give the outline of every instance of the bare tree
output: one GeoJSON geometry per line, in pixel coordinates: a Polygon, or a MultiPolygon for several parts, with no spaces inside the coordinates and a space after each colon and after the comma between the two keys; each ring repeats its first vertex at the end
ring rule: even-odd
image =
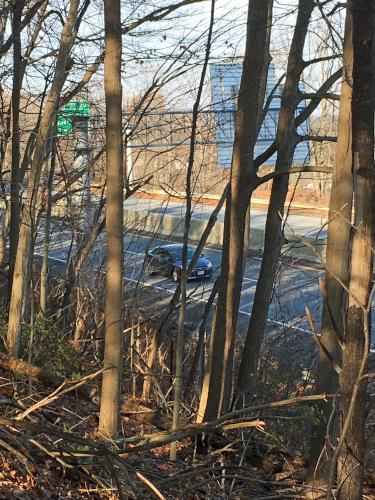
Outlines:
{"type": "Polygon", "coordinates": [[[20,203],[19,195],[20,191],[19,182],[20,152],[20,102],[22,83],[22,59],[21,36],[21,25],[22,11],[24,3],[22,2],[14,2],[12,12],[13,61],[12,109],[12,143],[11,166],[11,186],[10,209],[10,234],[9,257],[9,293],[10,293],[18,243],[19,229],[20,203]]]}
{"type": "MultiPolygon", "coordinates": [[[[241,360],[238,377],[238,396],[245,395],[251,398],[265,329],[267,316],[277,270],[281,249],[284,244],[283,223],[282,217],[289,184],[289,175],[276,176],[273,182],[265,229],[265,236],[263,256],[254,299],[251,316],[241,360]]],[[[303,57],[304,46],[310,20],[315,4],[313,0],[300,0],[294,32],[289,53],[286,78],[281,100],[281,105],[276,138],[277,146],[277,158],[275,166],[275,172],[292,168],[294,153],[299,140],[296,130],[295,118],[300,95],[299,83],[305,64],[303,57]]],[[[242,406],[242,397],[238,402],[242,406]]]]}
{"type": "MultiPolygon", "coordinates": [[[[352,126],[354,218],[354,229],[350,265],[349,295],[346,315],[342,370],[340,374],[340,387],[341,391],[340,406],[341,426],[340,439],[335,451],[332,466],[338,460],[338,484],[336,496],[339,500],[358,500],[362,499],[365,452],[365,435],[367,368],[371,334],[371,317],[373,277],[374,211],[375,206],[374,189],[374,83],[374,44],[375,8],[374,3],[363,0],[352,0],[351,5],[353,21],[353,75],[352,126]]],[[[333,483],[331,473],[329,486],[333,483]]]]}
{"type": "Polygon", "coordinates": [[[106,283],[105,318],[105,337],[104,372],[103,377],[99,424],[99,431],[104,437],[115,438],[118,432],[121,383],[123,321],[123,184],[122,107],[121,62],[122,47],[121,30],[121,11],[120,0],[105,0],[104,6],[105,26],[105,57],[104,70],[106,109],[106,175],[107,191],[106,214],[107,260],[106,283]]]}
{"type": "Polygon", "coordinates": [[[198,415],[198,421],[213,419],[228,406],[230,391],[232,370],[231,366],[243,271],[243,253],[246,213],[249,205],[251,192],[251,182],[256,171],[254,161],[254,148],[257,137],[259,118],[259,98],[264,94],[261,90],[264,66],[268,51],[266,44],[268,36],[268,27],[271,22],[269,4],[261,0],[250,0],[248,6],[247,35],[242,77],[238,99],[237,118],[230,181],[230,188],[226,204],[223,248],[221,268],[222,275],[221,286],[218,293],[218,301],[211,335],[207,366],[198,415]]]}
{"type": "MultiPolygon", "coordinates": [[[[199,108],[203,91],[211,49],[212,35],[214,26],[215,0],[211,0],[211,12],[205,56],[196,98],[193,108],[190,147],[186,176],[186,206],[184,228],[182,256],[181,283],[181,304],[179,316],[176,355],[176,363],[175,385],[173,415],[173,429],[177,428],[179,424],[179,417],[183,387],[183,357],[185,337],[186,304],[187,300],[187,281],[189,276],[188,259],[188,252],[189,234],[192,211],[192,177],[196,148],[196,139],[199,108]]],[[[171,443],[170,456],[171,460],[176,460],[176,443],[171,443]]]]}
{"type": "MultiPolygon", "coordinates": [[[[346,291],[341,284],[348,286],[351,226],[353,189],[352,168],[352,128],[351,124],[352,108],[353,55],[352,26],[352,12],[348,7],[346,13],[341,91],[335,164],[332,181],[328,219],[326,258],[326,272],[323,291],[323,306],[321,330],[321,343],[325,349],[320,349],[316,387],[317,393],[333,393],[337,392],[339,385],[338,375],[333,367],[331,358],[341,365],[341,355],[342,337],[344,329],[344,313],[347,297],[346,291]]],[[[309,477],[317,482],[325,481],[327,477],[331,446],[326,440],[327,426],[332,409],[331,403],[323,403],[319,402],[316,406],[318,418],[318,423],[312,428],[309,468],[309,477]]]]}
{"type": "Polygon", "coordinates": [[[18,243],[11,295],[7,336],[7,346],[10,353],[17,356],[18,352],[22,321],[22,308],[27,282],[27,270],[31,256],[33,232],[40,179],[44,160],[46,146],[51,133],[51,125],[54,121],[58,106],[60,94],[66,77],[66,64],[76,36],[76,24],[79,4],[79,0],[72,0],[69,9],[66,21],[61,34],[59,51],[56,60],[56,67],[51,89],[49,93],[35,141],[35,145],[22,213],[22,217],[18,243]]]}

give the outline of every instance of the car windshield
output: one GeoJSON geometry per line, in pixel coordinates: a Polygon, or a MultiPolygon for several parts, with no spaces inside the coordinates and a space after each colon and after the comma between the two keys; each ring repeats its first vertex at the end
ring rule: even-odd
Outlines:
{"type": "MultiPolygon", "coordinates": [[[[169,249],[169,253],[170,253],[173,259],[177,261],[182,260],[182,246],[181,248],[173,249],[169,249]]],[[[196,249],[190,248],[188,248],[188,261],[190,258],[191,260],[194,254],[195,250],[196,249]]]]}

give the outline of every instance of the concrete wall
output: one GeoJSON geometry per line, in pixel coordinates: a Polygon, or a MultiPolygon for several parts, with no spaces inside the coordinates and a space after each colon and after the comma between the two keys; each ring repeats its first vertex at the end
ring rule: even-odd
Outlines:
{"type": "MultiPolygon", "coordinates": [[[[184,225],[183,219],[175,216],[141,212],[127,208],[124,212],[124,223],[127,230],[141,231],[160,236],[175,238],[179,239],[183,237],[184,225]]],[[[298,259],[306,259],[314,262],[318,260],[315,252],[297,238],[291,234],[286,233],[286,237],[288,242],[283,248],[283,254],[298,259]]],[[[264,229],[250,228],[250,250],[262,252],[264,244],[264,229]]],[[[217,222],[213,228],[207,240],[207,244],[220,247],[222,245],[224,230],[224,223],[217,222]]],[[[192,219],[189,236],[191,242],[198,242],[208,222],[192,219]]],[[[320,255],[324,256],[325,252],[325,240],[306,237],[306,239],[320,255]]]]}

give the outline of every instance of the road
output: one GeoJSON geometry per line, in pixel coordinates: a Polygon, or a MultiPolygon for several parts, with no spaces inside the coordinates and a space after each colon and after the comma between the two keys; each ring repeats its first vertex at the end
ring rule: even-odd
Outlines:
{"type": "MultiPolygon", "coordinates": [[[[304,345],[305,352],[311,352],[311,335],[304,308],[309,307],[319,329],[321,310],[321,296],[319,288],[319,278],[324,272],[313,267],[292,266],[280,263],[272,301],[268,315],[268,333],[278,336],[282,331],[291,338],[301,337],[300,345],[304,345]]],[[[154,311],[159,312],[166,305],[176,286],[170,279],[160,276],[140,276],[143,260],[148,249],[173,240],[163,237],[153,237],[137,232],[136,228],[127,228],[128,232],[124,237],[125,262],[124,263],[125,276],[129,284],[140,282],[142,287],[153,291],[154,311]]],[[[189,281],[188,286],[189,299],[188,322],[196,326],[216,278],[220,273],[221,248],[206,248],[204,252],[207,258],[213,263],[214,275],[210,280],[198,281],[189,281]]],[[[244,334],[248,324],[260,266],[260,259],[249,257],[246,261],[240,306],[238,327],[244,334]]],[[[125,206],[146,213],[150,210],[160,214],[165,213],[183,218],[184,209],[182,204],[172,203],[167,204],[158,200],[131,199],[126,202],[125,206]]],[[[292,215],[288,218],[288,223],[301,235],[316,235],[318,231],[321,237],[325,236],[324,220],[319,217],[292,215]]],[[[71,244],[70,234],[65,230],[57,227],[53,232],[50,256],[67,262],[71,244]]],[[[105,236],[101,235],[89,257],[86,268],[90,270],[104,270],[105,248],[105,236]]],[[[193,219],[207,220],[212,211],[213,207],[198,204],[194,206],[193,219]]],[[[260,228],[264,227],[266,215],[263,211],[253,210],[251,216],[251,225],[260,228]]],[[[218,222],[223,221],[223,210],[219,215],[218,222]]],[[[35,252],[41,252],[40,239],[35,252]]]]}
{"type": "MultiPolygon", "coordinates": [[[[269,311],[268,320],[269,325],[289,329],[303,331],[307,333],[310,331],[305,315],[304,309],[306,305],[310,308],[317,322],[319,322],[321,304],[318,280],[323,272],[313,268],[280,265],[272,303],[269,311]]],[[[126,279],[131,283],[136,283],[141,279],[142,286],[161,292],[167,297],[172,295],[176,285],[168,278],[157,275],[151,277],[147,275],[140,276],[142,265],[146,251],[170,240],[153,238],[144,234],[128,233],[124,238],[125,263],[124,267],[126,279]]],[[[241,296],[239,327],[245,329],[250,315],[261,261],[256,258],[246,258],[244,278],[241,296]]],[[[190,300],[194,303],[200,303],[203,307],[212,289],[215,279],[220,274],[221,250],[207,247],[204,251],[206,257],[213,263],[214,273],[210,280],[190,280],[187,285],[190,300]]],[[[71,239],[66,231],[53,232],[50,256],[66,262],[69,255],[71,239]]],[[[90,255],[87,264],[88,269],[99,269],[104,265],[105,251],[105,237],[101,236],[90,255]]],[[[37,253],[42,250],[39,242],[36,248],[37,253]]]]}

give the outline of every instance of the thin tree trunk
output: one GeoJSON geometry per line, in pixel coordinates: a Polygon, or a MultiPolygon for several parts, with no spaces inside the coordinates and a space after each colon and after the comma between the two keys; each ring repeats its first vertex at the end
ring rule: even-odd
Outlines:
{"type": "Polygon", "coordinates": [[[366,380],[363,376],[367,371],[367,367],[371,333],[371,294],[373,269],[374,219],[375,202],[374,189],[375,170],[374,163],[374,49],[375,4],[366,0],[352,0],[353,30],[353,88],[352,111],[352,131],[354,194],[354,228],[350,268],[349,293],[343,354],[343,363],[340,378],[341,397],[340,402],[340,411],[342,423],[340,440],[336,450],[338,457],[338,491],[335,497],[339,500],[358,500],[362,499],[365,452],[366,380]]]}
{"type": "Polygon", "coordinates": [[[10,242],[9,247],[9,282],[8,286],[9,294],[11,293],[13,275],[16,257],[18,243],[20,211],[20,201],[19,197],[20,193],[19,182],[20,156],[20,126],[19,122],[20,116],[20,101],[22,82],[22,73],[21,69],[22,65],[21,32],[21,19],[23,6],[23,2],[14,2],[12,13],[13,58],[13,75],[12,98],[12,145],[11,168],[10,217],[9,238],[10,242]]]}
{"type": "MultiPolygon", "coordinates": [[[[324,282],[323,307],[321,333],[321,341],[332,358],[341,365],[341,357],[339,339],[344,330],[343,318],[347,294],[339,282],[348,285],[349,277],[349,264],[353,190],[352,167],[352,136],[351,117],[353,58],[352,35],[352,16],[351,9],[347,9],[345,27],[343,73],[342,78],[335,165],[332,180],[328,221],[326,259],[326,274],[324,282]]],[[[309,478],[317,484],[326,482],[331,448],[326,442],[327,426],[332,409],[331,403],[319,402],[316,407],[319,418],[318,424],[313,427],[311,435],[311,447],[309,463],[309,478]]],[[[336,393],[339,385],[338,376],[324,352],[320,348],[316,388],[316,393],[336,393]]]]}
{"type": "MultiPolygon", "coordinates": [[[[281,249],[284,242],[284,236],[282,232],[282,220],[280,216],[284,211],[285,202],[288,191],[289,175],[283,175],[273,179],[270,201],[267,216],[265,231],[264,251],[254,299],[252,311],[239,370],[238,379],[237,395],[252,397],[261,347],[263,340],[269,306],[271,299],[281,249]]],[[[285,170],[290,168],[293,162],[294,153],[297,143],[295,129],[295,117],[299,96],[299,84],[301,75],[304,68],[303,49],[312,12],[315,4],[313,0],[300,0],[296,24],[288,60],[288,65],[285,84],[282,96],[276,141],[278,145],[277,157],[275,171],[285,170]]],[[[241,397],[237,402],[241,406],[243,402],[241,397]]]]}
{"type": "MultiPolygon", "coordinates": [[[[154,372],[154,367],[158,350],[162,344],[164,336],[172,315],[176,308],[181,292],[181,285],[179,283],[168,305],[168,308],[162,319],[154,336],[149,356],[147,362],[148,370],[146,371],[154,372]]],[[[188,273],[191,273],[203,249],[209,235],[217,220],[218,215],[226,199],[228,190],[228,186],[226,186],[217,205],[211,214],[194,254],[188,267],[188,273]]],[[[146,400],[149,398],[150,391],[152,383],[152,375],[146,375],[144,381],[142,393],[142,398],[146,400]]]]}
{"type": "Polygon", "coordinates": [[[4,42],[4,38],[7,22],[9,9],[10,5],[8,0],[0,0],[0,47],[2,46],[4,42]]]}
{"type": "Polygon", "coordinates": [[[123,336],[123,195],[123,157],[122,134],[122,100],[121,67],[122,42],[121,37],[121,11],[120,0],[104,0],[105,29],[105,50],[104,75],[106,110],[106,181],[107,189],[106,212],[107,262],[105,304],[105,343],[104,366],[100,411],[99,426],[99,433],[107,438],[115,438],[118,432],[121,385],[122,352],[123,336]]]}
{"type": "MultiPolygon", "coordinates": [[[[196,136],[199,112],[199,108],[204,86],[211,48],[212,35],[214,24],[215,0],[211,0],[211,14],[204,62],[202,70],[196,99],[194,103],[192,117],[192,124],[189,155],[186,177],[186,206],[184,228],[182,256],[181,283],[181,304],[179,313],[178,332],[177,336],[174,398],[172,430],[177,429],[179,424],[179,417],[183,387],[183,361],[185,334],[186,304],[187,297],[188,263],[188,252],[189,234],[191,219],[192,197],[192,174],[194,165],[196,136]]],[[[170,449],[170,460],[176,460],[176,442],[172,442],[170,449]]]]}
{"type": "Polygon", "coordinates": [[[49,295],[48,282],[48,260],[50,240],[50,234],[52,203],[52,194],[53,180],[55,171],[56,159],[56,136],[53,140],[51,156],[51,162],[47,185],[47,196],[45,216],[44,235],[43,251],[42,266],[40,276],[40,308],[43,315],[46,315],[48,310],[48,299],[49,295]]]}
{"type": "Polygon", "coordinates": [[[186,397],[195,379],[197,370],[198,370],[198,383],[199,393],[201,393],[203,380],[204,368],[205,342],[207,322],[220,285],[220,276],[215,281],[215,282],[205,306],[198,330],[198,338],[194,356],[189,374],[186,380],[186,384],[184,397],[186,397]]]}
{"type": "Polygon", "coordinates": [[[6,203],[4,211],[3,210],[2,221],[1,233],[0,242],[0,265],[3,265],[4,263],[6,247],[7,240],[8,236],[9,228],[10,215],[10,211],[8,203],[6,203]]]}
{"type": "Polygon", "coordinates": [[[249,205],[252,186],[256,173],[253,155],[257,134],[259,115],[259,100],[261,93],[261,82],[265,59],[268,50],[266,46],[268,22],[270,24],[268,2],[261,0],[249,0],[248,12],[246,50],[243,65],[243,70],[238,101],[237,119],[230,182],[230,190],[227,201],[224,225],[224,238],[221,268],[222,272],[222,285],[219,290],[217,307],[211,335],[208,363],[204,381],[198,416],[198,421],[215,419],[228,405],[229,401],[224,401],[224,397],[230,393],[227,385],[230,381],[230,359],[236,327],[243,272],[243,255],[246,212],[249,205]]]}
{"type": "Polygon", "coordinates": [[[56,62],[56,68],[50,93],[49,93],[36,139],[33,157],[22,211],[22,215],[16,259],[13,277],[13,281],[9,311],[9,318],[7,334],[7,347],[10,353],[17,356],[18,354],[22,322],[22,309],[26,288],[28,261],[32,258],[30,254],[38,194],[39,185],[47,141],[51,130],[50,124],[54,122],[61,90],[66,77],[65,68],[70,51],[76,35],[75,31],[79,0],[72,0],[69,9],[68,15],[61,35],[60,46],[56,62]]]}

